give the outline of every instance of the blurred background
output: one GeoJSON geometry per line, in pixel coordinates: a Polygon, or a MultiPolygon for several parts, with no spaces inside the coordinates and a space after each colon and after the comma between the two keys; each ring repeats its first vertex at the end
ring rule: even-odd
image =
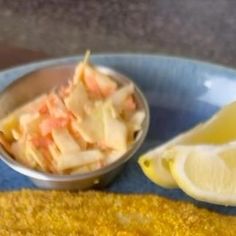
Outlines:
{"type": "Polygon", "coordinates": [[[199,59],[222,64],[232,67],[236,67],[236,48],[235,44],[236,34],[236,0],[180,0],[176,1],[170,0],[148,0],[144,1],[136,0],[123,1],[119,0],[90,0],[84,1],[80,0],[18,0],[14,1],[0,0],[0,69],[34,60],[84,53],[86,49],[91,49],[93,53],[112,52],[158,53],[199,59]]]}

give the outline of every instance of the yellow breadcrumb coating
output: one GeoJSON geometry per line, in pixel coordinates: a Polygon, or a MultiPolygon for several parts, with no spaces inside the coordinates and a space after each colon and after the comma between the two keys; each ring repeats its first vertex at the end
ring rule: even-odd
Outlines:
{"type": "Polygon", "coordinates": [[[34,235],[79,236],[77,235],[88,236],[92,235],[105,236],[143,236],[162,235],[166,236],[171,235],[180,236],[196,235],[194,236],[213,235],[236,235],[236,217],[222,215],[203,209],[199,209],[191,204],[178,201],[169,200],[165,198],[154,195],[128,194],[125,195],[91,191],[78,193],[74,192],[44,191],[32,190],[20,190],[22,191],[6,192],[0,193],[0,236],[16,235],[23,236],[34,235]]]}

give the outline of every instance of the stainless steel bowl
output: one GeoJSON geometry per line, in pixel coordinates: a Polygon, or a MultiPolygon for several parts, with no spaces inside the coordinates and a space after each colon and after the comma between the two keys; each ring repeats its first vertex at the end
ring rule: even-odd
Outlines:
{"type": "MultiPolygon", "coordinates": [[[[139,133],[134,143],[130,148],[123,156],[113,163],[107,166],[97,170],[83,174],[65,175],[59,175],[42,172],[26,167],[18,162],[1,147],[0,148],[1,159],[9,166],[16,171],[29,177],[36,186],[47,189],[81,189],[79,190],[95,187],[102,187],[111,182],[116,175],[120,172],[123,166],[134,154],[142,144],[149,128],[149,108],[146,100],[143,94],[135,84],[135,97],[138,107],[143,109],[145,111],[146,115],[145,119],[142,125],[142,129],[139,133]]],[[[3,91],[0,95],[0,119],[13,111],[20,106],[30,101],[36,97],[62,84],[66,83],[66,81],[72,77],[75,68],[75,64],[68,64],[64,65],[61,65],[43,68],[25,75],[14,82],[3,91]]],[[[125,76],[109,68],[101,66],[97,66],[97,69],[110,76],[120,84],[126,84],[131,81],[125,76]]]]}

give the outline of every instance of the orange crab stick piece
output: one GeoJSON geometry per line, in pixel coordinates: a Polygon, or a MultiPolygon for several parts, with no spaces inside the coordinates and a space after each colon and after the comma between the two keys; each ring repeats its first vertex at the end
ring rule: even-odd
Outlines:
{"type": "Polygon", "coordinates": [[[57,118],[52,117],[48,118],[42,121],[40,125],[39,126],[41,134],[44,136],[50,133],[51,133],[52,130],[56,128],[61,128],[67,126],[68,122],[68,118],[63,118],[65,117],[57,118]]]}

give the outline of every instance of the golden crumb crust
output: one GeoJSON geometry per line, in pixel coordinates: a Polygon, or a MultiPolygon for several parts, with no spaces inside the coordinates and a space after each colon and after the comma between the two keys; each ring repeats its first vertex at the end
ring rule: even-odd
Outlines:
{"type": "Polygon", "coordinates": [[[140,194],[117,194],[91,191],[87,192],[71,192],[49,191],[27,190],[7,192],[0,192],[0,236],[17,235],[21,236],[36,235],[54,235],[58,236],[63,235],[69,236],[80,235],[90,236],[94,235],[103,236],[140,236],[165,235],[185,236],[192,235],[199,236],[208,235],[236,235],[236,217],[222,215],[203,209],[198,208],[191,204],[178,201],[175,201],[154,195],[140,194]]]}

